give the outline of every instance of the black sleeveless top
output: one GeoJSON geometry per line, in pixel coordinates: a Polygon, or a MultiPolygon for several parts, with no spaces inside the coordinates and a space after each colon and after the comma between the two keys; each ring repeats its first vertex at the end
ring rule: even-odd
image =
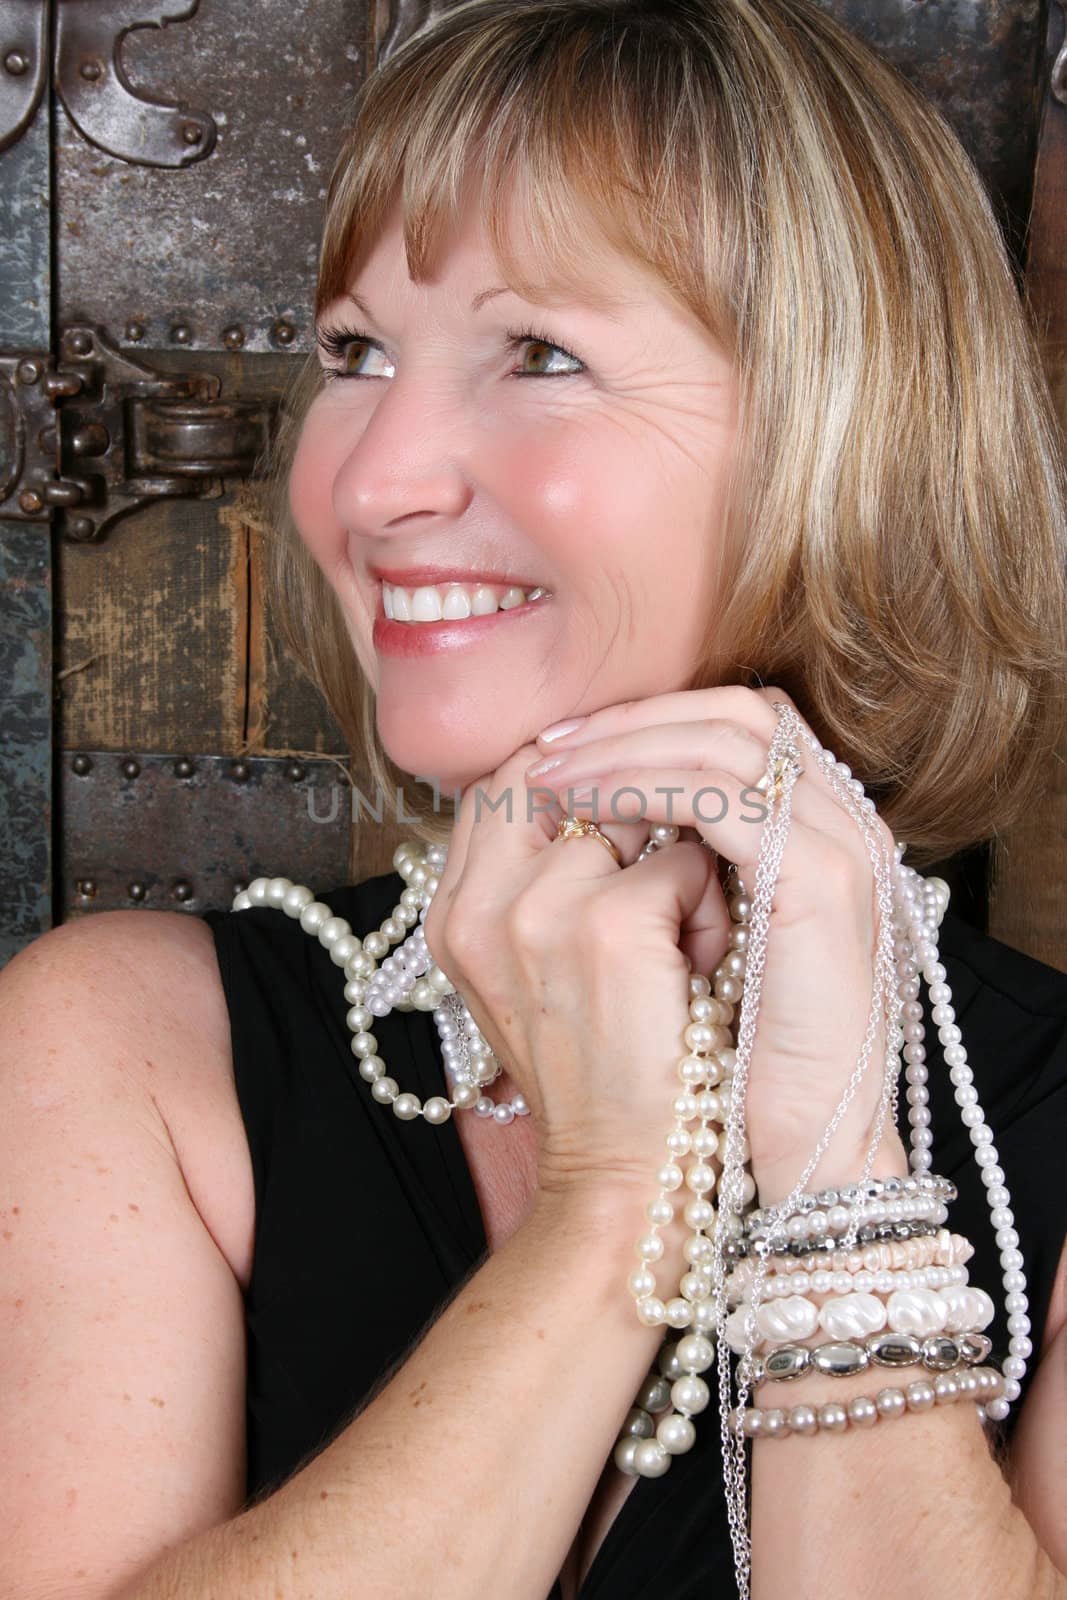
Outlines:
{"type": "MultiPolygon", "coordinates": [[[[265,1497],[338,1435],[376,1384],[405,1359],[433,1316],[484,1259],[487,1247],[479,1206],[454,1121],[433,1128],[420,1118],[402,1123],[373,1099],[350,1050],[343,974],[318,941],[278,908],[203,913],[214,934],[231,1026],[236,1088],[249,1141],[255,1188],[255,1256],[245,1301],[248,1343],[248,1503],[265,1497]]],[[[1000,1431],[1009,1440],[1037,1360],[1067,1219],[1062,1163],[1067,1141],[1067,976],[972,929],[949,910],[941,926],[940,947],[975,1081],[1004,1168],[1026,1271],[1034,1347],[1022,1391],[1000,1431]]],[[[724,1505],[717,1409],[712,1406],[697,1425],[697,1444],[660,1479],[639,1479],[598,1552],[581,1592],[582,1600],[696,1600],[717,1580],[734,1593],[734,1567],[724,1505]]],[[[976,1245],[968,1275],[995,1300],[994,1360],[1008,1352],[1000,1268],[985,1193],[933,1029],[927,1027],[934,1170],[951,1177],[960,1190],[948,1222],[976,1245]]],[[[394,1012],[373,1025],[392,1077],[422,1098],[447,1091],[435,1023],[427,1012],[394,1012]]],[[[317,895],[361,935],[377,927],[397,902],[404,883],[393,871],[317,895]]],[[[900,1132],[907,1142],[907,1103],[900,1093],[900,1132]]]]}

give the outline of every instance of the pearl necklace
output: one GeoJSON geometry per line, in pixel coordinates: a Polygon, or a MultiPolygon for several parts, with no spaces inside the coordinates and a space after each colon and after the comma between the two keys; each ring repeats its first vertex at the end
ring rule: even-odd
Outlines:
{"type": "MultiPolygon", "coordinates": [[[[732,927],[729,946],[712,978],[690,974],[689,1010],[666,1160],[654,1175],[659,1193],[645,1208],[650,1228],[635,1244],[641,1265],[627,1279],[641,1321],[679,1330],[680,1338],[664,1344],[623,1425],[612,1459],[624,1473],[658,1477],[696,1441],[691,1417],[706,1408],[711,1394],[701,1374],[726,1345],[728,1251],[743,1231],[742,1215],[755,1196],[742,1119],[771,899],[789,824],[791,790],[800,772],[798,742],[807,743],[841,802],[860,827],[874,865],[880,912],[875,994],[866,1041],[848,1088],[791,1195],[772,1209],[747,1296],[749,1336],[738,1366],[739,1402],[730,1405],[730,1362],[719,1360],[719,1382],[725,1485],[740,1600],[747,1600],[751,1553],[745,1516],[743,1400],[755,1368],[756,1312],[771,1255],[787,1239],[786,1220],[814,1204],[849,1205],[854,1212],[843,1246],[854,1249],[864,1187],[890,1108],[895,1119],[901,1044],[908,1087],[911,1186],[930,1172],[932,1143],[918,974],[925,978],[944,1056],[987,1192],[1001,1263],[1010,1342],[1002,1393],[977,1405],[981,1420],[1003,1420],[1020,1391],[1031,1347],[1025,1274],[1004,1174],[975,1090],[935,936],[950,896],[943,879],[924,880],[902,861],[905,845],[897,843],[891,878],[868,822],[874,806],[848,768],[814,740],[789,707],[776,704],[780,722],[768,758],[773,785],[756,871],[754,901],[731,865],[726,884],[732,927]],[[867,1069],[879,1009],[889,1024],[882,1101],[860,1183],[808,1197],[801,1192],[867,1069]],[[683,1249],[688,1265],[674,1297],[660,1300],[651,1267],[665,1252],[657,1231],[676,1216],[672,1193],[684,1184],[693,1192],[682,1213],[692,1232],[683,1249]],[[709,1198],[717,1179],[709,1159],[721,1152],[718,1212],[709,1198]],[[675,1408],[655,1424],[652,1415],[669,1403],[675,1408]],[[735,1039],[728,1030],[741,1003],[735,1039]]],[[[442,1124],[457,1110],[471,1110],[504,1126],[530,1110],[522,1094],[497,1104],[484,1091],[503,1070],[460,996],[428,950],[422,925],[448,851],[410,841],[397,847],[392,864],[407,884],[389,916],[362,939],[307,887],[283,877],[258,877],[234,898],[232,910],[276,906],[317,939],[344,974],[351,1049],[373,1098],[402,1119],[442,1124]],[[421,1100],[390,1077],[370,1027],[392,1010],[432,1012],[452,1093],[421,1100]]],[[[639,858],[678,839],[677,826],[655,825],[639,858]]]]}

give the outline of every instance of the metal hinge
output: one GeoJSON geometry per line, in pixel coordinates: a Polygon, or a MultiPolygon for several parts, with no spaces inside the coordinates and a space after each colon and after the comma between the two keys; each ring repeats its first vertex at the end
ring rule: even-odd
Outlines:
{"type": "Polygon", "coordinates": [[[4,398],[8,405],[7,430],[13,445],[6,471],[0,474],[0,520],[41,521],[56,515],[63,537],[78,543],[100,540],[117,519],[160,497],[221,495],[224,477],[252,478],[265,464],[277,404],[267,400],[244,402],[220,398],[220,379],[213,373],[166,374],[155,371],[112,344],[98,327],[76,324],[61,331],[59,359],[17,354],[0,355],[0,379],[7,378],[7,393],[0,387],[0,427],[4,398]]]}

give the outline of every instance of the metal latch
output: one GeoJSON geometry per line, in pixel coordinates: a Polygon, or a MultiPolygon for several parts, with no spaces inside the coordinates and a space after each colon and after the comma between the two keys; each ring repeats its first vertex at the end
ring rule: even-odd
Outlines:
{"type": "Polygon", "coordinates": [[[0,375],[7,377],[7,390],[0,389],[0,444],[8,435],[9,449],[0,453],[0,520],[47,520],[55,514],[63,537],[79,543],[100,540],[114,521],[157,498],[185,496],[215,497],[223,493],[223,477],[250,478],[265,469],[277,406],[271,400],[239,401],[221,398],[219,376],[211,373],[162,374],[117,348],[99,328],[82,323],[62,330],[59,357],[55,363],[38,355],[0,355],[0,375]]]}

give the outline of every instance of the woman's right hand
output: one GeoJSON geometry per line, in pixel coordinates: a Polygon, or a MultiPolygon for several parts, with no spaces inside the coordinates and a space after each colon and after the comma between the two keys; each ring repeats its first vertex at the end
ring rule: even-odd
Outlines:
{"type": "Polygon", "coordinates": [[[679,941],[684,933],[697,970],[711,973],[726,947],[731,925],[710,849],[686,838],[637,862],[650,830],[643,821],[599,824],[620,850],[624,871],[597,838],[557,839],[560,805],[528,815],[524,768],[540,754],[536,745],[524,745],[492,773],[463,790],[445,865],[424,923],[431,955],[463,996],[485,1038],[528,1102],[537,1137],[540,1191],[602,1196],[621,1189],[653,1197],[655,1172],[670,1158],[664,1139],[674,1124],[672,1102],[682,1088],[676,1072],[688,1019],[689,969],[679,941]]]}

